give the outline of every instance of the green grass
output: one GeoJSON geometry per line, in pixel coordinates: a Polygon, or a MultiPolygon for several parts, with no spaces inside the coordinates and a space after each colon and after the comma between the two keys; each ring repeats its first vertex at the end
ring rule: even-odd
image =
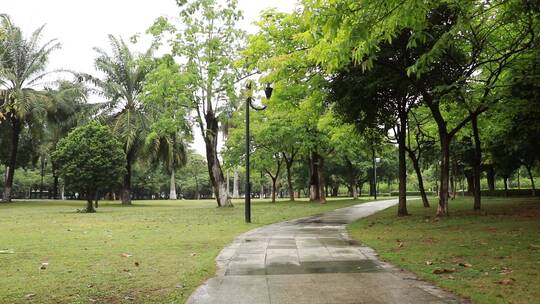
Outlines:
{"type": "Polygon", "coordinates": [[[75,213],[76,209],[84,208],[84,202],[67,201],[21,202],[0,205],[0,250],[13,250],[13,254],[0,254],[0,303],[183,303],[196,287],[215,273],[215,257],[235,236],[261,225],[310,215],[350,205],[360,201],[342,200],[330,201],[326,204],[299,202],[253,202],[253,224],[244,224],[244,204],[236,202],[236,208],[216,209],[214,201],[202,201],[136,201],[132,207],[121,207],[118,202],[102,202],[96,214],[75,213]],[[49,263],[45,270],[40,269],[41,263],[49,263]],[[132,255],[126,258],[123,254],[132,255]]]}
{"type": "MultiPolygon", "coordinates": [[[[427,209],[421,207],[420,201],[410,202],[409,211],[412,215],[401,219],[396,216],[396,209],[392,208],[363,220],[350,224],[349,230],[353,238],[375,249],[383,259],[397,266],[415,273],[422,279],[433,282],[440,286],[470,299],[475,303],[538,303],[540,296],[540,199],[524,198],[505,199],[501,198],[484,198],[482,212],[472,212],[472,199],[462,198],[450,202],[450,217],[434,221],[435,207],[427,209]],[[455,272],[439,275],[432,273],[437,268],[450,270],[455,272]]],[[[431,199],[433,205],[437,202],[431,199]]]]}

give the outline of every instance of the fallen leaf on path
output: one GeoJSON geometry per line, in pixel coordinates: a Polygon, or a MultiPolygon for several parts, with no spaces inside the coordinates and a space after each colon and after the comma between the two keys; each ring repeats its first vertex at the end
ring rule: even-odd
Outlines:
{"type": "Polygon", "coordinates": [[[197,253],[191,253],[191,254],[189,255],[193,257],[197,255],[197,253]]]}
{"type": "Polygon", "coordinates": [[[453,269],[441,268],[437,268],[432,271],[433,274],[444,274],[451,273],[455,272],[455,269],[451,268],[453,269]]]}
{"type": "Polygon", "coordinates": [[[460,263],[457,265],[468,268],[473,266],[471,265],[473,264],[468,263],[460,263]]]}
{"type": "Polygon", "coordinates": [[[122,253],[121,256],[127,258],[132,257],[132,255],[127,253],[122,253]]]}
{"type": "Polygon", "coordinates": [[[135,262],[134,265],[137,267],[140,265],[139,262],[135,262]]]}
{"type": "Polygon", "coordinates": [[[540,245],[529,244],[529,247],[530,249],[540,251],[540,245]]]}
{"type": "Polygon", "coordinates": [[[426,263],[425,261],[426,265],[431,265],[434,263],[431,261],[426,261],[426,263]]]}
{"type": "Polygon", "coordinates": [[[503,285],[512,285],[514,283],[515,279],[511,278],[507,279],[504,279],[497,282],[498,284],[503,285]]]}
{"type": "Polygon", "coordinates": [[[29,299],[37,295],[33,293],[29,293],[31,294],[26,294],[24,297],[24,298],[29,299]]]}
{"type": "Polygon", "coordinates": [[[50,264],[48,262],[44,262],[42,263],[41,264],[40,269],[42,270],[46,270],[48,265],[50,264]]]}

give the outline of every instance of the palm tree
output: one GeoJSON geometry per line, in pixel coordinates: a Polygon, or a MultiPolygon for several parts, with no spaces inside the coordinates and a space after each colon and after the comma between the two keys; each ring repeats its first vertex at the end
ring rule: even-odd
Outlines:
{"type": "Polygon", "coordinates": [[[99,91],[107,100],[103,105],[102,117],[109,122],[115,135],[123,143],[127,158],[127,166],[122,188],[122,204],[131,205],[131,187],[132,165],[137,158],[144,143],[145,134],[148,129],[148,120],[146,116],[144,104],[140,100],[146,75],[152,70],[154,65],[152,58],[153,46],[143,53],[133,53],[122,39],[109,35],[112,53],[110,54],[100,48],[94,48],[98,55],[95,61],[96,69],[105,75],[102,79],[86,75],[88,79],[96,85],[99,91]]]}
{"type": "Polygon", "coordinates": [[[47,105],[50,99],[46,91],[36,89],[40,83],[50,72],[45,71],[50,53],[59,48],[60,44],[55,40],[51,40],[41,45],[43,26],[34,31],[29,38],[24,38],[21,29],[15,26],[7,15],[0,15],[0,31],[1,35],[0,42],[0,123],[9,124],[11,133],[9,158],[7,163],[8,168],[2,201],[11,201],[11,194],[21,132],[26,128],[41,128],[47,105]]]}
{"type": "Polygon", "coordinates": [[[173,200],[177,200],[176,186],[175,171],[185,166],[187,162],[187,150],[182,138],[182,134],[179,132],[170,132],[154,131],[150,133],[146,139],[146,145],[149,158],[152,162],[161,162],[166,170],[170,175],[170,192],[169,199],[173,200]]]}

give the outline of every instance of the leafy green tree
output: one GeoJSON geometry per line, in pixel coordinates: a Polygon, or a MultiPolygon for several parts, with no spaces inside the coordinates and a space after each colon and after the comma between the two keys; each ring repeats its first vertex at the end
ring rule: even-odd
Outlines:
{"type": "Polygon", "coordinates": [[[398,216],[408,215],[406,201],[406,186],[407,182],[406,161],[406,138],[409,112],[420,100],[417,92],[411,84],[402,80],[402,72],[415,61],[417,55],[407,45],[410,34],[402,31],[391,43],[383,43],[378,52],[374,54],[377,58],[373,63],[372,68],[367,71],[358,66],[352,66],[340,71],[332,81],[330,98],[336,103],[336,108],[348,121],[357,123],[360,128],[380,128],[382,134],[388,134],[391,140],[395,139],[398,145],[399,173],[399,193],[398,216]]]}
{"type": "MultiPolygon", "coordinates": [[[[258,25],[260,29],[259,33],[250,37],[248,47],[244,50],[241,63],[249,70],[259,71],[266,74],[261,78],[261,82],[272,82],[274,86],[274,94],[271,99],[281,107],[280,114],[284,117],[283,122],[291,120],[289,132],[295,134],[289,148],[298,147],[295,158],[304,158],[309,164],[309,177],[310,201],[325,202],[324,160],[330,153],[332,149],[328,144],[328,137],[319,129],[318,124],[320,118],[327,109],[325,88],[327,84],[327,79],[316,62],[307,57],[307,45],[297,38],[306,30],[306,26],[298,12],[287,14],[272,9],[264,12],[258,25]]],[[[288,157],[289,163],[292,169],[292,163],[288,157]]],[[[288,154],[293,154],[291,149],[288,154]]],[[[285,137],[284,141],[289,139],[285,137]]]]}
{"type": "Polygon", "coordinates": [[[212,192],[212,187],[207,170],[207,164],[204,157],[192,151],[188,151],[188,161],[185,167],[181,168],[177,176],[177,180],[182,196],[185,197],[200,200],[201,195],[210,196],[212,192]]]}
{"type": "Polygon", "coordinates": [[[115,184],[125,174],[126,166],[125,168],[126,155],[122,148],[122,144],[118,141],[107,127],[96,122],[92,122],[84,126],[77,128],[66,137],[59,141],[56,151],[53,154],[54,161],[58,164],[60,176],[63,178],[67,186],[79,192],[87,201],[87,205],[86,212],[95,212],[93,204],[93,198],[98,199],[97,192],[100,190],[107,189],[115,184]]]}
{"type": "MultiPolygon", "coordinates": [[[[493,95],[501,76],[510,63],[533,46],[534,33],[539,24],[531,9],[532,3],[519,1],[499,1],[491,2],[470,1],[465,3],[461,1],[432,2],[428,3],[391,0],[374,0],[359,2],[350,0],[326,1],[304,0],[304,17],[311,26],[302,38],[311,46],[310,57],[331,72],[353,63],[365,69],[373,69],[381,45],[400,37],[400,33],[407,30],[410,34],[406,47],[417,52],[417,58],[406,70],[399,70],[403,80],[413,86],[422,95],[422,100],[430,109],[437,124],[441,149],[441,188],[437,215],[448,215],[448,195],[450,160],[450,143],[459,130],[489,108],[495,100],[493,95]],[[452,105],[458,110],[448,116],[445,109],[452,105]]],[[[474,206],[479,209],[479,200],[474,206]]]]}
{"type": "Polygon", "coordinates": [[[189,1],[183,0],[177,2],[181,9],[180,16],[181,26],[176,27],[164,18],[159,18],[148,31],[159,38],[167,33],[171,34],[170,44],[174,56],[178,56],[187,62],[184,71],[190,75],[190,94],[188,106],[195,114],[195,120],[198,128],[205,142],[208,171],[213,187],[218,206],[223,207],[232,207],[226,183],[217,150],[219,135],[220,114],[224,109],[227,103],[237,100],[234,84],[245,77],[242,70],[236,67],[235,62],[239,57],[239,51],[244,38],[244,32],[234,26],[241,17],[241,13],[237,8],[237,2],[233,0],[226,0],[223,5],[215,0],[197,0],[189,1]]]}
{"type": "Polygon", "coordinates": [[[20,142],[21,133],[27,128],[35,129],[41,127],[47,105],[50,101],[46,92],[34,89],[49,73],[45,71],[47,66],[49,55],[61,46],[55,39],[41,44],[43,25],[34,31],[30,37],[25,38],[20,28],[14,25],[8,15],[1,14],[0,19],[0,31],[2,35],[0,42],[0,124],[9,124],[11,137],[9,141],[10,146],[7,175],[3,195],[3,201],[11,201],[11,195],[20,142]]]}
{"type": "Polygon", "coordinates": [[[141,100],[143,91],[145,77],[153,70],[154,65],[152,57],[153,46],[143,53],[135,53],[130,50],[128,44],[121,39],[110,35],[111,53],[95,47],[98,56],[95,60],[96,69],[104,74],[102,79],[87,75],[83,75],[97,87],[102,95],[106,98],[106,102],[102,104],[103,112],[103,119],[110,123],[113,132],[123,144],[126,157],[126,167],[122,190],[122,204],[131,205],[131,188],[132,166],[134,162],[140,154],[148,129],[149,124],[144,105],[141,100]]]}
{"type": "Polygon", "coordinates": [[[357,199],[359,195],[358,186],[365,183],[368,178],[367,172],[371,165],[371,161],[369,156],[371,152],[364,139],[353,124],[344,123],[341,118],[331,111],[330,111],[320,120],[319,125],[322,131],[329,135],[329,144],[333,147],[332,158],[339,160],[338,164],[343,162],[344,168],[343,173],[345,182],[353,198],[357,199]]]}
{"type": "Polygon", "coordinates": [[[436,150],[436,132],[432,132],[434,129],[430,120],[428,109],[423,106],[412,111],[410,111],[407,135],[407,143],[405,148],[411,161],[417,177],[418,185],[418,189],[420,193],[424,207],[428,208],[430,206],[425,189],[424,180],[422,173],[422,163],[429,163],[434,161],[429,159],[429,156],[439,154],[436,150]]]}
{"type": "MultiPolygon", "coordinates": [[[[67,135],[73,128],[86,122],[92,115],[96,113],[97,105],[87,103],[88,91],[83,82],[75,82],[63,81],[59,83],[59,88],[55,90],[49,88],[48,93],[53,101],[47,106],[46,127],[42,135],[43,138],[42,149],[45,155],[50,155],[56,147],[59,140],[67,135]]],[[[59,199],[59,176],[57,170],[56,164],[52,161],[52,174],[54,182],[52,192],[52,198],[59,199]]]]}
{"type": "Polygon", "coordinates": [[[167,55],[160,59],[156,68],[146,76],[144,87],[145,94],[142,98],[143,102],[148,113],[152,118],[150,124],[148,133],[145,140],[145,149],[150,161],[154,163],[159,162],[163,164],[165,169],[170,176],[170,184],[169,199],[173,200],[177,199],[175,172],[185,165],[187,161],[186,143],[191,139],[191,126],[189,123],[187,110],[185,106],[188,94],[186,88],[188,84],[186,75],[178,73],[180,67],[176,65],[173,58],[167,55]]]}

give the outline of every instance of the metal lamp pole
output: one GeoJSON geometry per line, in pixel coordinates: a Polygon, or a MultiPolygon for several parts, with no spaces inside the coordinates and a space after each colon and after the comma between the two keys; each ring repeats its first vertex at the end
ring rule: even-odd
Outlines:
{"type": "Polygon", "coordinates": [[[374,158],[373,167],[374,165],[374,198],[376,201],[377,197],[377,164],[380,162],[381,158],[374,158]]]}
{"type": "MultiPolygon", "coordinates": [[[[247,89],[246,112],[246,117],[245,115],[246,123],[246,171],[245,194],[245,223],[251,223],[251,193],[250,170],[250,107],[257,111],[260,111],[266,109],[266,106],[262,106],[261,108],[258,108],[253,105],[253,82],[249,81],[246,87],[247,89]]],[[[265,94],[267,99],[271,98],[273,90],[269,83],[265,90],[265,94]]]]}

